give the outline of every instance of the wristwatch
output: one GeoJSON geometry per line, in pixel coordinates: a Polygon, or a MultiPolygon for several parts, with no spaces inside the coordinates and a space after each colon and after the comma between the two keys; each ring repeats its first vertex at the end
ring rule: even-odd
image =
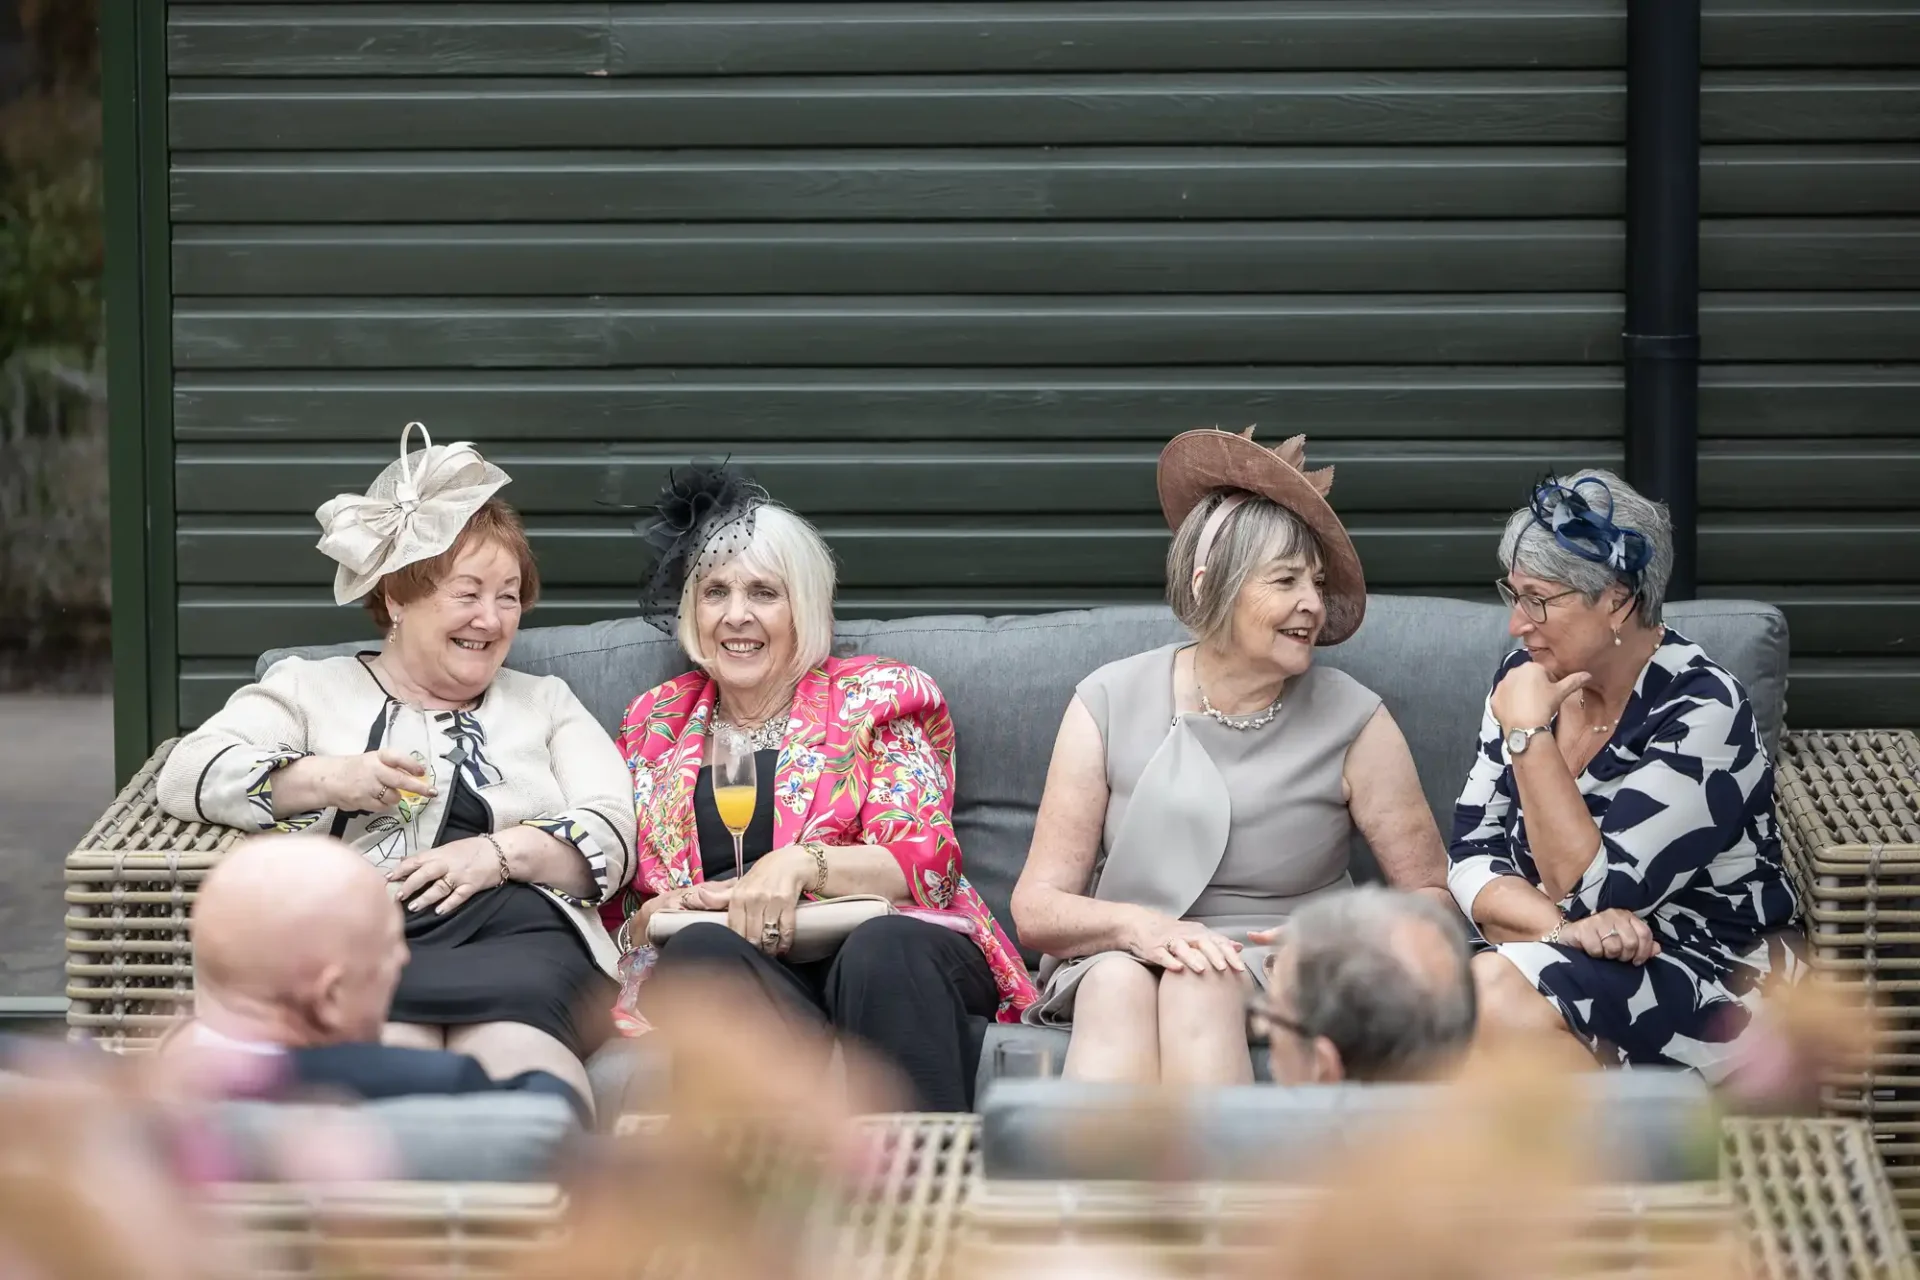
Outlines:
{"type": "Polygon", "coordinates": [[[1528,728],[1515,728],[1507,731],[1505,739],[1507,750],[1510,756],[1520,756],[1527,750],[1532,736],[1550,731],[1550,725],[1528,728]]]}

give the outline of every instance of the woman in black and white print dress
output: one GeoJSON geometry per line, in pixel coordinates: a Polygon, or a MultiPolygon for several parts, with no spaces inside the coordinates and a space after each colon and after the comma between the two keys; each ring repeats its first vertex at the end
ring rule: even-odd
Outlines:
{"type": "Polygon", "coordinates": [[[1697,646],[1657,621],[1673,556],[1667,514],[1609,473],[1590,471],[1540,486],[1529,509],[1514,513],[1501,543],[1502,593],[1512,608],[1511,631],[1523,644],[1501,664],[1483,721],[1477,758],[1456,808],[1449,887],[1493,947],[1474,959],[1484,1029],[1570,1032],[1565,1044],[1609,1064],[1684,1066],[1716,1082],[1737,1066],[1739,1044],[1770,974],[1791,977],[1796,960],[1780,938],[1796,910],[1773,822],[1774,777],[1744,688],[1697,646]]]}

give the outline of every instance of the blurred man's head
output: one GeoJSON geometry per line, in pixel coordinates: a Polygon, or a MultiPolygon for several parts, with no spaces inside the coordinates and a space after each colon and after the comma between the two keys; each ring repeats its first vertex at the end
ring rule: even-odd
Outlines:
{"type": "Polygon", "coordinates": [[[196,1016],[210,1029],[232,1037],[297,1047],[378,1040],[407,955],[401,916],[384,877],[364,859],[339,841],[319,836],[274,835],[248,840],[217,866],[203,882],[193,912],[196,1016]]]}
{"type": "Polygon", "coordinates": [[[1422,1080],[1446,1074],[1466,1051],[1475,1029],[1475,997],[1462,921],[1425,897],[1369,886],[1328,896],[1305,906],[1291,917],[1272,957],[1265,1000],[1273,1079],[1279,1083],[1422,1080]]]}

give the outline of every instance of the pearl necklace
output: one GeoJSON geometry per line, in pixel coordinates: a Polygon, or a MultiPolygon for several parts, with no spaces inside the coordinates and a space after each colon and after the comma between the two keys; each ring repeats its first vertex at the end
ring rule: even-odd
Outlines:
{"type": "Polygon", "coordinates": [[[1283,700],[1277,696],[1269,706],[1260,712],[1236,716],[1226,714],[1213,707],[1196,680],[1196,691],[1198,692],[1202,713],[1230,729],[1238,731],[1252,731],[1263,727],[1274,720],[1283,700]]]}

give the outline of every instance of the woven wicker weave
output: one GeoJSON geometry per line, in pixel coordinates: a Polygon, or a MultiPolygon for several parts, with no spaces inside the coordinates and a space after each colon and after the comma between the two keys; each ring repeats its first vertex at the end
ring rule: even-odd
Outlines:
{"type": "Polygon", "coordinates": [[[1724,1123],[1726,1174],[1739,1204],[1750,1245],[1753,1274],[1765,1280],[1920,1280],[1885,1172],[1866,1127],[1856,1121],[1732,1119],[1724,1123]]]}
{"type": "Polygon", "coordinates": [[[1920,738],[1906,731],[1844,734],[1808,733],[1790,735],[1779,762],[1778,786],[1783,845],[1801,893],[1813,967],[1856,995],[1879,1016],[1884,1031],[1864,1074],[1830,1080],[1822,1099],[1828,1115],[1859,1118],[1869,1126],[1909,1229],[1920,1239],[1920,738]]]}
{"type": "Polygon", "coordinates": [[[219,1188],[211,1201],[216,1222],[235,1233],[237,1246],[225,1260],[229,1274],[248,1277],[405,1276],[419,1280],[503,1274],[521,1268],[530,1252],[550,1247],[564,1231],[565,1199],[550,1185],[393,1183],[340,1186],[245,1185],[219,1188]]]}
{"type": "Polygon", "coordinates": [[[192,1000],[189,912],[198,883],[242,835],[234,829],[168,818],[158,807],[155,786],[158,771],[174,743],[163,744],[99,819],[66,861],[66,947],[70,1030],[118,1048],[134,1048],[155,1038],[192,1000]]]}

